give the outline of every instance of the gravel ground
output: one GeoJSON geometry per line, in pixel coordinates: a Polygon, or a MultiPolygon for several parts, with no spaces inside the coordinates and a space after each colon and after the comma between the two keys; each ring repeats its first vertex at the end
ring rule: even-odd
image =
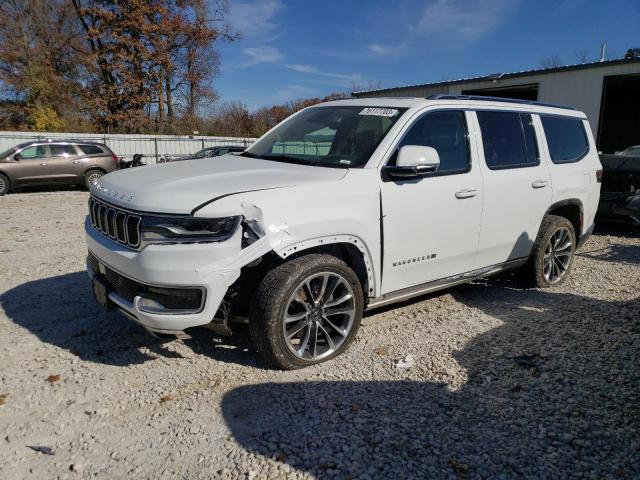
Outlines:
{"type": "Polygon", "coordinates": [[[571,277],[560,289],[523,291],[509,275],[464,286],[367,315],[353,348],[335,361],[300,371],[284,372],[268,370],[252,351],[245,332],[231,339],[221,339],[204,329],[193,332],[193,339],[163,343],[148,336],[140,327],[116,315],[103,314],[92,302],[84,266],[86,251],[82,230],[88,194],[76,191],[11,194],[0,199],[0,478],[363,478],[640,478],[640,231],[599,230],[576,259],[571,277]],[[398,369],[399,361],[413,366],[398,369]]]}

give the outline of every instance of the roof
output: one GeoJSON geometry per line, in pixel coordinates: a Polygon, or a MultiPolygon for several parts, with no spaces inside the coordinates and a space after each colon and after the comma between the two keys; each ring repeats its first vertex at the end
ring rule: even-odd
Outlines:
{"type": "Polygon", "coordinates": [[[584,113],[569,107],[522,100],[492,97],[461,95],[435,95],[428,97],[375,97],[353,98],[335,100],[314,105],[307,108],[320,108],[328,106],[351,106],[370,107],[403,108],[410,109],[438,105],[454,105],[458,108],[470,107],[475,108],[487,107],[491,108],[517,110],[525,112],[534,112],[586,118],[584,113]]]}
{"type": "Polygon", "coordinates": [[[400,90],[441,86],[482,81],[491,81],[501,79],[524,77],[535,75],[541,75],[597,68],[627,64],[640,64],[640,58],[632,58],[628,59],[619,59],[576,64],[550,68],[543,68],[528,70],[506,73],[499,73],[482,76],[419,84],[368,90],[353,92],[354,96],[375,92],[377,93],[392,92],[400,90]]]}

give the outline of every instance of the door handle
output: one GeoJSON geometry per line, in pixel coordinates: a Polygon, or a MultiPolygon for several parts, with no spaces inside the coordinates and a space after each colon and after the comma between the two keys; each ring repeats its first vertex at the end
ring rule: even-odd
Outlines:
{"type": "Polygon", "coordinates": [[[80,163],[80,160],[73,160],[72,162],[73,164],[77,164],[80,163]]]}
{"type": "Polygon", "coordinates": [[[544,180],[537,180],[531,183],[532,188],[537,189],[546,187],[548,183],[548,181],[544,180]]]}
{"type": "Polygon", "coordinates": [[[455,193],[455,197],[458,199],[464,199],[473,197],[477,195],[478,191],[475,189],[465,189],[459,191],[455,193]]]}
{"type": "Polygon", "coordinates": [[[41,166],[45,166],[48,164],[46,163],[40,163],[41,166]]]}

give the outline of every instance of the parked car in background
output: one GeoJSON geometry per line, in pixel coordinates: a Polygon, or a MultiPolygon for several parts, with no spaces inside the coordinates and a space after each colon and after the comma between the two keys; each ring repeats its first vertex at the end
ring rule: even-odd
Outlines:
{"type": "Polygon", "coordinates": [[[630,156],[636,156],[640,157],[640,145],[636,145],[628,148],[622,151],[616,152],[615,155],[630,156]]]}
{"type": "Polygon", "coordinates": [[[640,226],[640,146],[635,146],[614,155],[601,155],[600,158],[603,168],[602,190],[597,215],[598,220],[618,222],[640,226]],[[630,155],[635,152],[638,148],[636,155],[630,155]]]}
{"type": "Polygon", "coordinates": [[[96,301],[105,308],[114,309],[156,334],[181,335],[184,329],[203,325],[223,335],[231,334],[234,319],[248,319],[250,335],[257,350],[273,365],[290,370],[332,359],[346,350],[355,338],[364,310],[383,306],[517,267],[526,286],[551,287],[561,284],[569,275],[575,252],[591,235],[600,191],[601,166],[586,114],[572,109],[524,101],[443,95],[428,98],[373,98],[332,101],[301,110],[271,130],[240,155],[121,171],[101,179],[92,189],[85,229],[89,252],[87,265],[96,301]]]}
{"type": "Polygon", "coordinates": [[[84,141],[61,140],[59,141],[34,141],[22,143],[0,154],[0,195],[4,195],[16,188],[25,186],[73,184],[83,185],[88,189],[104,174],[118,169],[119,160],[113,152],[104,144],[84,141]]]}
{"type": "Polygon", "coordinates": [[[177,161],[198,159],[216,157],[232,153],[239,153],[245,150],[248,147],[233,145],[224,145],[220,146],[208,147],[190,155],[170,157],[165,158],[165,162],[173,162],[177,161]]]}

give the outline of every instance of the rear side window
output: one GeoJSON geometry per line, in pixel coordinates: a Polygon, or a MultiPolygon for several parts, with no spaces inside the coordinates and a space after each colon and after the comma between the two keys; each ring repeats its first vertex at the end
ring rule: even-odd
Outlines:
{"type": "Polygon", "coordinates": [[[415,122],[401,142],[400,147],[407,145],[430,146],[438,152],[440,160],[440,166],[434,176],[446,174],[462,173],[470,170],[470,163],[466,119],[463,111],[440,111],[427,114],[415,122]]]}
{"type": "Polygon", "coordinates": [[[100,147],[93,145],[78,145],[78,146],[82,152],[86,155],[104,154],[104,152],[100,147]]]}
{"type": "Polygon", "coordinates": [[[526,114],[514,112],[490,111],[478,111],[477,115],[481,130],[486,165],[492,170],[535,166],[539,164],[539,159],[536,138],[530,114],[526,114]]]}
{"type": "Polygon", "coordinates": [[[587,137],[582,120],[575,118],[551,116],[541,116],[541,119],[547,142],[552,162],[558,164],[576,162],[583,158],[589,152],[589,146],[587,137]]]}
{"type": "Polygon", "coordinates": [[[50,144],[49,147],[51,156],[72,156],[77,155],[75,148],[71,145],[50,144]]]}

